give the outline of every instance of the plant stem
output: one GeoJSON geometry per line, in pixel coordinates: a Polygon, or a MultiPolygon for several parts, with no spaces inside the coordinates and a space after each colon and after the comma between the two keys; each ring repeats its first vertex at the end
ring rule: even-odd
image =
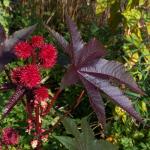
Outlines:
{"type": "Polygon", "coordinates": [[[74,104],[71,108],[72,109],[70,109],[65,113],[63,117],[61,117],[53,127],[48,129],[48,130],[42,133],[42,135],[45,135],[52,132],[55,128],[57,128],[60,123],[61,121],[62,123],[62,120],[70,114],[79,104],[80,103],[83,96],[85,92],[84,89],[80,94],[76,100],[77,103],[74,104]]]}
{"type": "Polygon", "coordinates": [[[40,113],[40,109],[39,105],[35,108],[35,112],[36,118],[35,123],[36,131],[38,139],[37,138],[38,141],[37,150],[40,150],[41,144],[41,136],[39,136],[41,133],[41,126],[40,113]]]}
{"type": "Polygon", "coordinates": [[[62,91],[62,89],[58,89],[56,93],[52,99],[46,110],[42,115],[43,116],[47,115],[50,111],[55,102],[62,91]]]}
{"type": "Polygon", "coordinates": [[[85,93],[84,89],[80,94],[76,101],[76,103],[74,107],[74,109],[79,105],[81,101],[83,96],[85,93]]]}
{"type": "Polygon", "coordinates": [[[32,105],[30,101],[27,101],[26,104],[26,106],[28,117],[29,120],[34,121],[32,114],[33,113],[32,106],[30,105],[32,105]]]}
{"type": "Polygon", "coordinates": [[[36,64],[36,54],[34,50],[33,49],[32,56],[32,64],[36,64]]]}

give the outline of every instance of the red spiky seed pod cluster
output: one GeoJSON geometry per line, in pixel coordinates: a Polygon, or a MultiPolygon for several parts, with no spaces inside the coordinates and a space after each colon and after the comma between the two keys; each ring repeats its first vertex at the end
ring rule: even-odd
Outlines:
{"type": "Polygon", "coordinates": [[[30,57],[32,53],[33,49],[31,45],[29,43],[25,42],[18,42],[20,43],[16,44],[15,49],[15,53],[18,58],[26,59],[30,57]]]}
{"type": "Polygon", "coordinates": [[[42,48],[42,47],[44,44],[44,38],[42,36],[36,35],[32,37],[31,42],[33,48],[42,48]]]}
{"type": "Polygon", "coordinates": [[[21,85],[26,87],[28,88],[32,88],[38,85],[39,83],[40,85],[41,78],[39,70],[37,66],[38,65],[27,65],[26,66],[15,68],[11,73],[11,77],[13,82],[14,80],[14,83],[21,84],[21,85]]]}
{"type": "Polygon", "coordinates": [[[19,143],[19,134],[12,128],[4,128],[2,132],[2,142],[6,145],[15,145],[19,143]]]}
{"type": "Polygon", "coordinates": [[[45,43],[44,38],[41,36],[36,35],[31,38],[31,41],[21,42],[17,43],[14,48],[14,52],[17,57],[26,60],[24,59],[31,58],[35,57],[39,61],[41,66],[45,68],[52,68],[56,63],[57,55],[57,51],[55,47],[51,44],[49,44],[45,43]],[[35,54],[37,55],[34,55],[35,54]]]}
{"type": "Polygon", "coordinates": [[[40,84],[41,78],[39,70],[39,66],[43,67],[44,68],[52,68],[56,63],[57,55],[57,51],[55,47],[51,44],[49,44],[45,43],[44,39],[42,36],[36,35],[32,37],[30,41],[22,42],[22,41],[16,44],[16,45],[14,48],[14,52],[18,58],[26,59],[31,58],[32,60],[36,60],[36,62],[34,61],[32,65],[27,65],[22,67],[18,67],[14,69],[11,73],[11,77],[13,82],[17,84],[20,84],[28,88],[33,88],[40,84]]]}
{"type": "MultiPolygon", "coordinates": [[[[27,99],[26,104],[26,110],[28,114],[28,118],[27,120],[28,126],[26,130],[29,134],[34,133],[32,134],[36,136],[41,134],[46,131],[42,129],[42,121],[41,117],[45,116],[47,113],[48,108],[50,103],[48,103],[49,95],[48,90],[45,86],[41,85],[42,78],[40,72],[42,68],[49,69],[47,68],[51,68],[56,64],[57,56],[57,51],[55,47],[51,44],[45,43],[44,38],[41,36],[36,35],[32,37],[30,41],[26,41],[24,42],[22,41],[17,43],[14,48],[14,53],[17,57],[18,58],[24,60],[25,63],[27,63],[26,65],[17,67],[12,70],[10,76],[11,74],[11,79],[12,83],[16,85],[16,87],[20,86],[21,88],[25,90],[25,94],[27,99]]],[[[4,132],[3,137],[5,143],[8,144],[17,144],[17,142],[10,142],[8,136],[7,136],[10,129],[8,131],[4,132]]],[[[34,140],[32,144],[36,146],[37,145],[39,144],[40,140],[34,140]]],[[[48,137],[49,136],[41,136],[41,140],[46,141],[48,137]]],[[[15,138],[15,134],[12,134],[12,137],[15,138]]],[[[15,102],[18,100],[16,99],[13,101],[15,102]]]]}
{"type": "Polygon", "coordinates": [[[40,102],[45,100],[48,99],[49,95],[48,93],[48,89],[45,87],[43,86],[35,90],[34,91],[34,98],[40,102]]]}
{"type": "Polygon", "coordinates": [[[56,49],[53,45],[49,44],[45,44],[42,48],[39,54],[40,61],[43,67],[48,68],[50,68],[54,66],[56,62],[57,57],[57,53],[56,49]]]}

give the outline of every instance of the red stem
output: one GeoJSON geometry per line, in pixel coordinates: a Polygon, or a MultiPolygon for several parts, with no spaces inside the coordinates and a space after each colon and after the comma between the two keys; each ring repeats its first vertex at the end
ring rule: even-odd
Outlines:
{"type": "Polygon", "coordinates": [[[26,104],[27,110],[27,112],[30,120],[31,119],[33,122],[34,120],[33,121],[32,111],[31,104],[28,100],[26,104]]]}
{"type": "Polygon", "coordinates": [[[62,91],[62,89],[58,89],[58,90],[55,95],[52,99],[46,110],[42,115],[43,116],[47,115],[50,111],[55,102],[62,91]]]}
{"type": "Polygon", "coordinates": [[[80,103],[84,94],[85,94],[85,93],[84,89],[80,94],[76,101],[76,104],[73,109],[75,109],[80,103]]]}
{"type": "Polygon", "coordinates": [[[33,49],[32,56],[32,64],[36,64],[36,54],[34,50],[33,49]]]}
{"type": "Polygon", "coordinates": [[[41,142],[41,136],[39,136],[41,133],[41,128],[40,115],[40,109],[39,104],[35,109],[36,120],[35,123],[36,130],[38,139],[37,138],[38,141],[37,150],[40,150],[41,142]]]}

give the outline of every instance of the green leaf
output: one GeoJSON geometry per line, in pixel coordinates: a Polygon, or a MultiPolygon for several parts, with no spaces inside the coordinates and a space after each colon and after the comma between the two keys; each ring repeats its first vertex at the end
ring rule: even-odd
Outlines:
{"type": "Polygon", "coordinates": [[[141,12],[139,10],[135,9],[130,9],[132,10],[125,10],[122,14],[125,18],[127,22],[127,24],[129,27],[132,26],[136,25],[140,19],[141,17],[141,12]]]}
{"type": "Polygon", "coordinates": [[[63,120],[63,124],[68,134],[71,134],[78,137],[80,135],[80,131],[79,133],[77,126],[73,120],[74,119],[67,118],[63,120]]]}
{"type": "Polygon", "coordinates": [[[117,150],[118,148],[114,145],[104,140],[97,140],[94,136],[94,134],[87,121],[87,118],[84,118],[80,121],[81,125],[81,132],[79,132],[79,131],[76,124],[73,120],[74,119],[66,118],[63,122],[65,128],[67,132],[68,133],[72,134],[74,136],[73,138],[68,136],[59,136],[53,135],[53,137],[57,139],[60,142],[69,150],[117,150]]]}
{"type": "Polygon", "coordinates": [[[97,15],[102,13],[102,12],[106,10],[106,8],[110,7],[116,0],[106,0],[108,1],[104,0],[96,0],[96,13],[97,15]]]}
{"type": "Polygon", "coordinates": [[[117,146],[114,145],[104,140],[100,140],[99,142],[100,150],[117,150],[118,149],[117,146]]]}
{"type": "Polygon", "coordinates": [[[76,146],[74,142],[74,139],[70,137],[66,136],[59,136],[53,135],[54,139],[55,138],[64,145],[67,149],[72,150],[76,150],[76,146]]]}
{"type": "Polygon", "coordinates": [[[87,121],[87,118],[83,118],[81,121],[81,125],[82,131],[84,135],[84,138],[87,140],[93,140],[94,138],[94,134],[87,121]]]}

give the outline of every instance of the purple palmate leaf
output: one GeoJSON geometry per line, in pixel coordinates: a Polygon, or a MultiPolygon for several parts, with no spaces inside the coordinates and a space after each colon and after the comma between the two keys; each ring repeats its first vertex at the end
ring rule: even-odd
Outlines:
{"type": "Polygon", "coordinates": [[[80,73],[83,77],[95,86],[105,93],[111,98],[112,98],[113,101],[126,111],[137,120],[140,122],[143,122],[143,120],[140,116],[134,109],[131,102],[128,97],[123,94],[123,93],[119,88],[112,85],[110,83],[108,80],[105,80],[98,77],[95,77],[85,73],[80,73]]]}
{"type": "Polygon", "coordinates": [[[15,58],[15,56],[12,49],[13,49],[14,45],[21,40],[24,40],[25,39],[35,30],[36,26],[37,25],[33,25],[33,26],[28,27],[20,30],[13,33],[13,35],[12,35],[2,43],[1,42],[0,51],[0,72],[3,69],[4,65],[5,65],[10,62],[15,58]]]}
{"type": "Polygon", "coordinates": [[[76,57],[76,53],[78,53],[78,51],[79,51],[83,48],[84,44],[83,40],[82,39],[79,31],[78,30],[76,25],[67,14],[66,16],[66,21],[68,28],[69,29],[72,41],[72,45],[73,49],[74,57],[76,57]]]}
{"type": "MultiPolygon", "coordinates": [[[[99,96],[99,90],[103,91],[105,93],[110,97],[114,100],[113,101],[125,110],[132,116],[139,121],[142,122],[142,118],[139,115],[134,109],[132,105],[130,100],[126,97],[120,89],[110,84],[109,78],[110,79],[114,79],[129,86],[132,90],[141,94],[143,94],[143,93],[130,75],[131,74],[127,73],[123,65],[120,63],[114,61],[110,61],[103,59],[99,59],[99,57],[104,57],[106,53],[106,51],[103,45],[97,40],[93,38],[92,40],[91,40],[86,44],[82,41],[80,33],[77,30],[76,24],[67,16],[66,19],[67,24],[70,32],[71,38],[71,43],[69,43],[67,47],[62,47],[64,48],[64,52],[66,52],[66,48],[69,55],[70,52],[71,64],[67,72],[64,76],[61,83],[61,88],[66,88],[64,87],[69,86],[76,83],[77,80],[80,79],[86,89],[89,96],[89,100],[91,105],[93,109],[96,113],[99,120],[104,126],[105,122],[105,118],[104,107],[100,94],[99,96]]],[[[53,36],[57,39],[55,33],[53,36]]],[[[60,40],[58,38],[58,42],[61,44],[60,40]]]]}
{"type": "Polygon", "coordinates": [[[94,61],[87,66],[83,67],[82,67],[80,71],[90,74],[93,76],[101,77],[102,78],[106,77],[113,78],[120,81],[121,82],[127,85],[133,90],[136,92],[141,93],[139,94],[144,94],[143,92],[138,86],[134,80],[130,75],[125,69],[125,68],[121,63],[114,61],[109,61],[105,59],[98,59],[94,61]]]}
{"type": "Polygon", "coordinates": [[[96,114],[98,119],[102,125],[103,126],[105,126],[106,119],[105,116],[105,109],[103,101],[99,91],[95,86],[86,80],[81,77],[82,82],[86,89],[89,97],[89,101],[92,107],[96,114]]]}
{"type": "Polygon", "coordinates": [[[58,42],[63,48],[65,53],[66,53],[71,56],[72,55],[70,50],[68,48],[69,44],[62,35],[61,35],[57,32],[50,28],[49,26],[45,25],[44,24],[45,27],[50,33],[58,42]]]}
{"type": "Polygon", "coordinates": [[[18,86],[16,89],[15,93],[11,96],[8,102],[5,107],[5,110],[4,108],[2,116],[3,118],[7,116],[13,108],[22,97],[24,94],[25,90],[22,86],[18,86]]]}
{"type": "Polygon", "coordinates": [[[62,79],[61,84],[62,88],[64,88],[68,86],[72,85],[78,82],[79,78],[78,77],[77,71],[75,70],[74,66],[71,65],[71,67],[70,65],[67,71],[62,79]]]}
{"type": "Polygon", "coordinates": [[[77,61],[79,62],[76,62],[77,67],[78,66],[82,66],[88,62],[89,61],[97,58],[104,57],[106,54],[106,49],[104,47],[97,39],[94,38],[92,39],[87,43],[86,43],[82,49],[77,53],[77,61]]]}
{"type": "Polygon", "coordinates": [[[36,26],[37,25],[33,25],[33,26],[28,27],[15,32],[7,39],[6,39],[4,43],[4,47],[3,51],[9,51],[13,48],[15,44],[21,40],[24,40],[29,37],[34,30],[35,30],[36,26]]]}

